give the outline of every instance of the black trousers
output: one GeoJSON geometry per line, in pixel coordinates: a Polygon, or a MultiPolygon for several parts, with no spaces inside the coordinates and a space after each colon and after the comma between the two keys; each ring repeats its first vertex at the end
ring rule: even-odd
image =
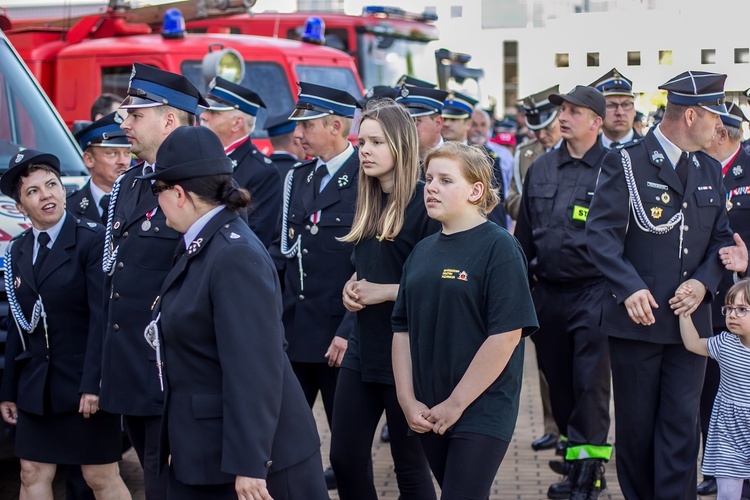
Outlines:
{"type": "Polygon", "coordinates": [[[621,489],[626,499],[647,499],[695,500],[697,493],[698,420],[699,404],[707,358],[689,352],[680,344],[659,344],[609,337],[615,404],[617,470],[621,489]]]}
{"type": "Polygon", "coordinates": [[[165,470],[159,475],[159,448],[161,417],[147,416],[123,416],[127,434],[136,452],[144,471],[144,486],[146,500],[162,500],[167,498],[167,491],[168,475],[165,470]]]}
{"type": "Polygon", "coordinates": [[[610,366],[607,337],[601,333],[599,328],[603,298],[606,291],[606,283],[602,280],[579,287],[558,287],[548,284],[537,284],[533,293],[540,329],[530,338],[534,341],[540,366],[548,383],[552,413],[558,428],[568,439],[571,445],[593,444],[606,445],[610,424],[609,404],[610,400],[610,366]]]}
{"type": "Polygon", "coordinates": [[[380,419],[384,411],[389,425],[390,444],[401,500],[434,500],[436,496],[428,464],[417,435],[409,435],[407,423],[397,400],[395,385],[362,382],[360,372],[341,367],[338,375],[331,441],[330,459],[337,481],[340,500],[378,500],[370,470],[372,442],[380,419]]]}
{"type": "Polygon", "coordinates": [[[424,451],[433,473],[441,488],[441,500],[484,500],[489,498],[490,491],[495,477],[509,446],[508,442],[490,436],[467,432],[447,433],[442,436],[431,432],[419,435],[424,451]]]}
{"type": "Polygon", "coordinates": [[[334,400],[338,370],[338,368],[328,366],[327,363],[310,363],[292,362],[291,364],[294,372],[299,382],[310,408],[313,407],[318,393],[320,391],[329,427],[331,428],[334,400]]]}
{"type": "MultiPolygon", "coordinates": [[[[320,453],[318,452],[300,463],[268,475],[266,482],[267,489],[274,500],[328,500],[329,498],[322,470],[322,463],[320,453]]],[[[234,482],[214,485],[187,485],[181,482],[175,477],[173,470],[170,466],[168,477],[168,500],[238,500],[234,482]]]]}

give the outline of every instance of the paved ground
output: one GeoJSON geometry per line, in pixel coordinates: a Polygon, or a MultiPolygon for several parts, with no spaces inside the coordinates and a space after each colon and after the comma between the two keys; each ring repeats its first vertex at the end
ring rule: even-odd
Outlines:
{"type": "MultiPolygon", "coordinates": [[[[491,496],[491,500],[506,500],[517,499],[530,500],[545,499],[548,485],[562,479],[548,468],[547,462],[555,457],[552,451],[533,452],[529,444],[544,431],[538,393],[539,389],[533,346],[528,340],[524,382],[516,433],[494,483],[491,496]]],[[[399,498],[388,445],[381,443],[377,437],[373,445],[374,475],[380,499],[399,498]]],[[[133,450],[125,454],[121,466],[121,472],[135,500],[144,500],[141,470],[133,450]]],[[[0,463],[0,499],[17,499],[17,467],[11,462],[0,463]]],[[[602,500],[623,499],[617,482],[614,460],[607,465],[608,489],[600,496],[602,500]]],[[[326,466],[330,434],[325,423],[322,407],[319,403],[314,410],[323,443],[323,459],[326,466]]],[[[56,498],[64,499],[62,482],[58,481],[56,498]]],[[[338,500],[336,493],[332,490],[331,499],[338,500]]],[[[615,441],[611,432],[610,442],[615,441]]],[[[700,497],[709,500],[715,497],[700,497]]]]}

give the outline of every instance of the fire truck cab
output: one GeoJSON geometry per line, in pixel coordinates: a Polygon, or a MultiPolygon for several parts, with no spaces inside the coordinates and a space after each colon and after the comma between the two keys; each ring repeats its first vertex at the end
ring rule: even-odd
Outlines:
{"type": "Polygon", "coordinates": [[[322,19],[325,30],[324,39],[316,41],[343,51],[354,58],[365,88],[371,88],[376,85],[393,85],[401,75],[407,74],[432,81],[435,77],[435,62],[433,51],[428,48],[428,42],[438,40],[438,30],[432,23],[438,19],[435,14],[416,14],[392,7],[371,6],[364,8],[361,16],[317,12],[240,14],[190,21],[186,24],[188,31],[196,33],[226,33],[256,35],[297,40],[307,39],[306,21],[312,16],[322,19]]]}
{"type": "Polygon", "coordinates": [[[259,94],[268,107],[259,111],[253,137],[260,140],[259,147],[267,152],[269,147],[263,126],[267,116],[291,110],[294,106],[298,90],[297,82],[305,81],[342,89],[355,96],[363,95],[362,85],[352,58],[339,50],[295,41],[256,36],[216,34],[184,34],[178,29],[163,27],[162,34],[156,33],[146,24],[129,23],[121,14],[109,13],[85,17],[70,29],[37,27],[27,27],[8,31],[8,36],[38,79],[69,126],[76,120],[88,119],[90,106],[101,93],[110,92],[125,98],[133,62],[139,62],[184,75],[204,93],[212,77],[220,75],[248,87],[259,94]]]}

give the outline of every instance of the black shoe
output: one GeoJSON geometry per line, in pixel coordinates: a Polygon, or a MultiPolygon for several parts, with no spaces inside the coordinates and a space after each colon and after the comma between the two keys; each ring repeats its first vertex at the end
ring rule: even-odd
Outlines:
{"type": "Polygon", "coordinates": [[[337,483],[336,478],[334,472],[330,466],[324,472],[325,481],[327,486],[327,490],[333,490],[337,489],[337,483]]]}
{"type": "Polygon", "coordinates": [[[533,450],[537,451],[549,449],[554,448],[557,444],[558,440],[558,436],[554,434],[548,433],[540,438],[532,442],[531,446],[533,450]]]}
{"type": "Polygon", "coordinates": [[[555,454],[559,456],[565,457],[567,453],[568,442],[566,441],[560,441],[556,443],[555,454]]]}
{"type": "Polygon", "coordinates": [[[572,488],[570,500],[597,500],[602,490],[606,489],[606,482],[604,479],[604,474],[605,470],[603,461],[596,459],[585,459],[575,461],[571,474],[572,488]]]}
{"type": "Polygon", "coordinates": [[[571,462],[562,460],[550,460],[548,463],[551,470],[560,475],[566,476],[569,474],[571,462]]]}
{"type": "Polygon", "coordinates": [[[698,485],[697,490],[697,495],[713,495],[717,493],[717,483],[715,478],[711,477],[704,477],[704,480],[698,485]]]}
{"type": "Polygon", "coordinates": [[[572,485],[569,479],[567,478],[561,482],[555,483],[550,486],[547,494],[547,498],[552,499],[569,499],[571,494],[572,489],[572,485]]]}
{"type": "Polygon", "coordinates": [[[380,437],[381,442],[386,443],[390,441],[388,425],[387,422],[383,426],[380,437]]]}

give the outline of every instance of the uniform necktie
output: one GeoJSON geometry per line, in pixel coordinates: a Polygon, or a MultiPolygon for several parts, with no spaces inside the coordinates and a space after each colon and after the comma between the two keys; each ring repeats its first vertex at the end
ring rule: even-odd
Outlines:
{"type": "Polygon", "coordinates": [[[154,170],[153,166],[149,165],[145,165],[143,169],[143,175],[147,175],[153,173],[154,171],[154,170]]]}
{"type": "Polygon", "coordinates": [[[328,171],[326,165],[324,164],[317,167],[315,171],[314,178],[314,184],[315,194],[320,194],[322,181],[325,176],[328,175],[328,171]]]}
{"type": "Polygon", "coordinates": [[[42,267],[50,251],[48,244],[51,240],[50,236],[45,232],[40,232],[37,237],[37,242],[39,245],[35,262],[34,261],[33,270],[34,278],[38,283],[38,278],[42,267]]]}
{"type": "Polygon", "coordinates": [[[689,162],[688,157],[688,153],[681,153],[680,159],[676,165],[675,170],[682,184],[683,188],[685,188],[687,179],[689,162]]]}
{"type": "Polygon", "coordinates": [[[618,141],[613,141],[610,145],[610,149],[616,149],[620,144],[620,142],[618,141]]]}
{"type": "Polygon", "coordinates": [[[102,213],[103,216],[107,216],[108,212],[111,195],[109,194],[105,194],[99,201],[99,205],[103,212],[102,213]]]}

